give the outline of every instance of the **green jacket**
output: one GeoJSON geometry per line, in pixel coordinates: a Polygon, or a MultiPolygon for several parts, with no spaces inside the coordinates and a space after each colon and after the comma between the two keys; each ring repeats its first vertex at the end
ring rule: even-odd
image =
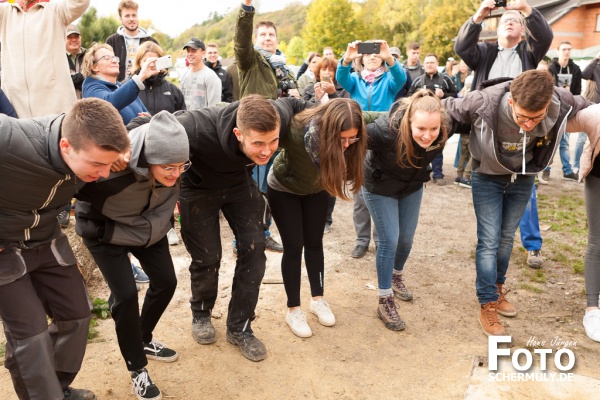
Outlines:
{"type": "MultiPolygon", "coordinates": [[[[292,127],[287,135],[281,135],[279,146],[283,149],[276,157],[273,163],[273,173],[278,182],[292,192],[301,195],[307,195],[317,193],[323,190],[319,183],[319,170],[312,162],[309,155],[306,150],[304,142],[305,130],[292,125],[292,127]]],[[[366,124],[370,123],[376,120],[379,116],[388,114],[383,112],[363,112],[363,118],[366,124]]]]}
{"type": "MultiPolygon", "coordinates": [[[[239,73],[240,99],[250,94],[259,94],[268,98],[277,99],[278,95],[278,81],[270,64],[259,52],[255,50],[252,42],[253,32],[253,25],[254,11],[250,12],[240,8],[234,36],[234,51],[239,73]]],[[[288,79],[295,81],[292,75],[288,75],[288,79]]]]}

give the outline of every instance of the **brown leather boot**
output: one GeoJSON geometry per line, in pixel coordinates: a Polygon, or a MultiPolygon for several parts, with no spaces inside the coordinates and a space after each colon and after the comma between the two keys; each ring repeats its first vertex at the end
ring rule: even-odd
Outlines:
{"type": "Polygon", "coordinates": [[[508,291],[502,291],[503,285],[501,284],[497,284],[499,297],[497,301],[497,305],[496,309],[499,314],[508,317],[512,317],[516,316],[517,312],[516,308],[506,299],[505,295],[508,291]]]}
{"type": "Polygon", "coordinates": [[[489,336],[499,336],[506,335],[505,329],[499,320],[496,308],[498,304],[497,302],[488,302],[488,303],[481,305],[479,320],[485,334],[489,336]]]}

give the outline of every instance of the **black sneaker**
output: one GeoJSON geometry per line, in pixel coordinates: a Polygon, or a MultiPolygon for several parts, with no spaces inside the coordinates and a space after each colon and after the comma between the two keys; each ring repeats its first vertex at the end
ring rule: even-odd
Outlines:
{"type": "Polygon", "coordinates": [[[460,177],[456,177],[454,180],[454,184],[457,185],[459,185],[461,181],[464,178],[460,177]]]}
{"type": "Polygon", "coordinates": [[[96,400],[97,398],[94,393],[89,390],[83,389],[76,389],[69,387],[63,390],[64,396],[64,400],[96,400]]]}
{"type": "Polygon", "coordinates": [[[461,182],[459,184],[460,187],[468,188],[471,189],[472,187],[471,180],[469,179],[461,179],[461,182]]]}
{"type": "Polygon", "coordinates": [[[210,344],[216,342],[216,333],[211,321],[211,315],[204,317],[194,317],[192,324],[192,335],[195,341],[201,344],[210,344]]]}
{"type": "Polygon", "coordinates": [[[226,337],[229,342],[240,347],[240,349],[243,355],[250,360],[257,362],[265,359],[267,356],[266,348],[260,340],[254,336],[252,332],[232,332],[227,329],[226,337]]]}
{"type": "Polygon", "coordinates": [[[265,249],[268,250],[276,252],[283,252],[284,249],[282,245],[276,241],[270,236],[265,238],[265,249]]]}
{"type": "Polygon", "coordinates": [[[178,359],[178,353],[175,351],[166,347],[161,343],[153,339],[150,343],[144,343],[144,352],[148,359],[164,362],[172,362],[178,359]]]}
{"type": "Polygon", "coordinates": [[[161,399],[161,393],[157,386],[153,384],[146,369],[144,368],[138,371],[131,371],[130,374],[132,381],[132,392],[139,400],[143,400],[147,399],[156,400],[161,399]]]}
{"type": "Polygon", "coordinates": [[[569,174],[563,174],[563,179],[565,180],[578,181],[579,178],[577,174],[573,172],[569,174]]]}
{"type": "Polygon", "coordinates": [[[70,211],[65,209],[57,216],[59,224],[62,228],[66,228],[69,226],[70,222],[70,211]]]}

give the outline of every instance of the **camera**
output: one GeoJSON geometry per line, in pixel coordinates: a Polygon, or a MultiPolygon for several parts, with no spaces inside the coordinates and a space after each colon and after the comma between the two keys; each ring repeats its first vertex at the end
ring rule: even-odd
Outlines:
{"type": "Polygon", "coordinates": [[[506,7],[507,3],[506,0],[495,0],[495,7],[506,7]]]}
{"type": "Polygon", "coordinates": [[[278,88],[278,97],[288,97],[290,93],[288,93],[290,89],[295,89],[297,88],[295,82],[291,79],[283,79],[279,81],[278,88]]]}

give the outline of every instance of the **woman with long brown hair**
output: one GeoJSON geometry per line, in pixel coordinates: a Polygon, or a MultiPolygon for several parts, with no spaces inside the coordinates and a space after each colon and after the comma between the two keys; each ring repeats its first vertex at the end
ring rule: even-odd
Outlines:
{"type": "Polygon", "coordinates": [[[316,108],[306,110],[295,116],[291,131],[280,138],[281,153],[275,158],[268,180],[267,194],[273,217],[277,225],[284,248],[281,267],[284,285],[286,291],[288,311],[286,321],[293,333],[300,337],[310,337],[312,332],[300,307],[301,264],[303,251],[311,290],[310,311],[317,316],[323,326],[335,325],[335,318],[324,298],[324,269],[323,234],[330,194],[349,201],[350,193],[357,193],[360,189],[363,177],[363,162],[366,151],[366,142],[363,115],[358,103],[349,99],[334,99],[316,108]]]}
{"type": "Polygon", "coordinates": [[[450,131],[447,116],[439,98],[428,90],[420,90],[408,98],[404,98],[394,106],[387,117],[382,117],[367,126],[369,152],[365,161],[364,179],[362,193],[379,234],[376,258],[379,296],[377,315],[389,330],[403,330],[406,326],[397,313],[394,296],[405,301],[412,301],[412,293],[404,286],[403,269],[411,250],[419,213],[425,183],[431,179],[427,167],[437,155],[442,152],[450,131]]]}

